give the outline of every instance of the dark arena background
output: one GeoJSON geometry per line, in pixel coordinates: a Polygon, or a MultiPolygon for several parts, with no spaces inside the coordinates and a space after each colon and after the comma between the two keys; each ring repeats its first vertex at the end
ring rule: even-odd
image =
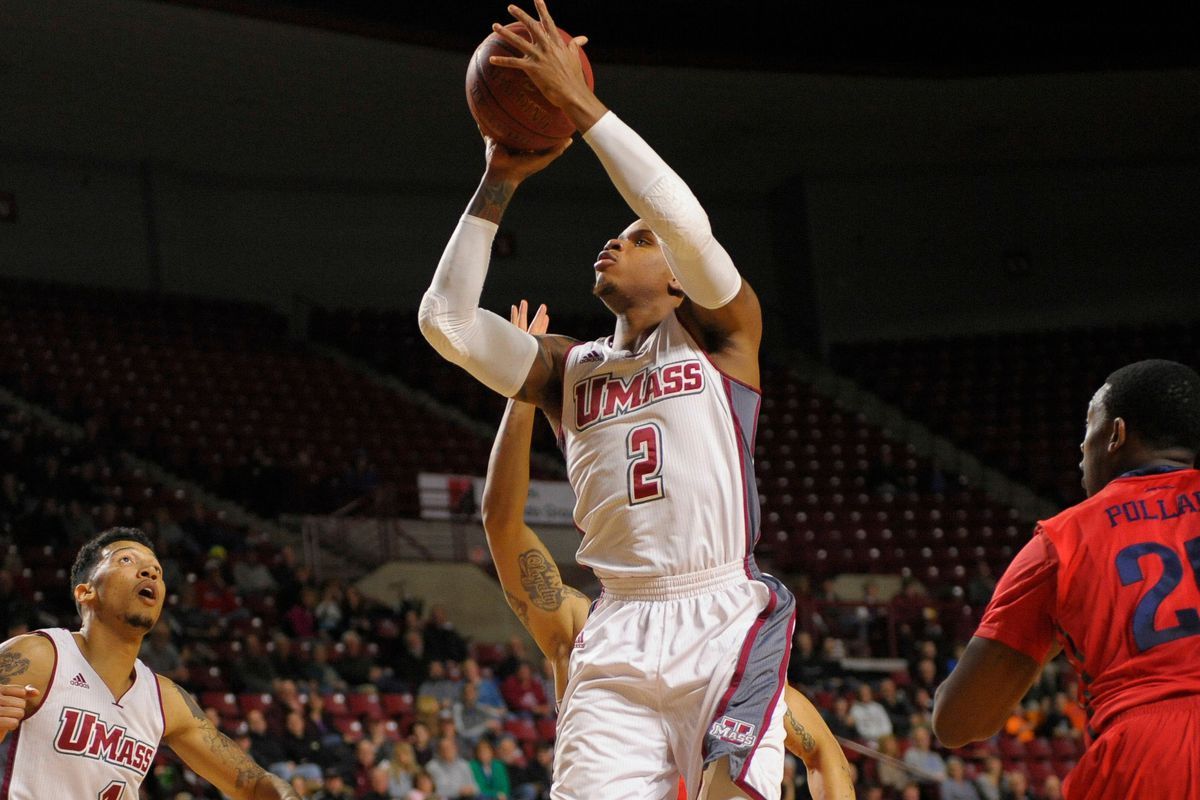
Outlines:
{"type": "MultiPolygon", "coordinates": [[[[466,61],[493,21],[508,21],[503,3],[0,0],[0,621],[9,637],[37,628],[78,625],[67,574],[78,544],[111,525],[139,526],[155,540],[171,596],[141,658],[191,691],[218,726],[308,797],[328,797],[339,773],[353,798],[372,792],[372,771],[387,774],[385,797],[405,798],[435,740],[450,736],[469,762],[480,740],[492,742],[516,799],[546,798],[555,732],[553,682],[498,585],[479,519],[480,485],[504,402],[437,356],[417,331],[416,310],[446,241],[483,168],[482,146],[463,97],[466,61]]],[[[861,798],[938,798],[960,770],[979,798],[1053,798],[1086,744],[1074,671],[1052,661],[996,738],[954,751],[925,746],[934,690],[954,665],[1004,569],[1041,520],[1082,499],[1078,461],[1088,399],[1113,369],[1148,356],[1200,366],[1200,54],[1186,24],[1145,5],[1086,10],[877,3],[559,2],[550,8],[565,29],[588,36],[597,92],[689,182],[764,308],[763,402],[754,461],[763,513],[758,562],[792,588],[800,605],[789,674],[845,744],[861,798]],[[874,702],[887,722],[856,711],[874,702]]],[[[585,145],[521,186],[499,234],[482,305],[502,313],[521,298],[550,305],[552,331],[590,339],[611,332],[611,317],[590,294],[594,253],[632,217],[585,145]]],[[[560,564],[565,582],[595,597],[599,583],[574,562],[573,498],[552,432],[536,432],[529,520],[560,564]]],[[[163,748],[142,790],[146,798],[221,797],[163,748]]],[[[783,797],[808,798],[803,765],[790,761],[783,797]]]]}

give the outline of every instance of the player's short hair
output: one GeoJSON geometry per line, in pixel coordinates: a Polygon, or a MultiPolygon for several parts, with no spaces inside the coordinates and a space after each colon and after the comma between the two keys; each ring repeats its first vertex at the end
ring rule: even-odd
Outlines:
{"type": "Polygon", "coordinates": [[[1184,364],[1162,359],[1150,359],[1132,363],[1113,372],[1105,381],[1110,386],[1103,403],[1109,419],[1122,418],[1131,431],[1137,434],[1148,446],[1160,449],[1183,448],[1194,454],[1200,451],[1200,374],[1184,364]]]}
{"type": "Polygon", "coordinates": [[[128,527],[114,527],[102,531],[82,546],[76,557],[71,570],[70,579],[72,589],[82,583],[87,583],[100,559],[102,550],[108,545],[118,541],[131,541],[142,545],[153,551],[153,544],[147,535],[140,529],[128,527]]]}

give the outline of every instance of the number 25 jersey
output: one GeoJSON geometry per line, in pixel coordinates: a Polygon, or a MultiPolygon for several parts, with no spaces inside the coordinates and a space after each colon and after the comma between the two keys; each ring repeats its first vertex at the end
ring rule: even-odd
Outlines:
{"type": "Polygon", "coordinates": [[[1087,500],[1038,525],[1038,531],[1005,572],[976,634],[1001,642],[1042,662],[1056,638],[1081,678],[1080,696],[1088,715],[1090,734],[1100,733],[1117,714],[1142,705],[1176,698],[1200,696],[1200,473],[1195,469],[1149,469],[1125,474],[1087,500]]]}
{"type": "Polygon", "coordinates": [[[761,397],[756,390],[724,375],[713,365],[673,313],[652,332],[637,352],[616,350],[607,338],[574,346],[565,357],[561,442],[576,500],[574,519],[583,536],[577,559],[601,577],[654,577],[696,572],[747,559],[748,574],[756,574],[749,558],[758,535],[759,506],[753,466],[753,445],[761,397]]]}

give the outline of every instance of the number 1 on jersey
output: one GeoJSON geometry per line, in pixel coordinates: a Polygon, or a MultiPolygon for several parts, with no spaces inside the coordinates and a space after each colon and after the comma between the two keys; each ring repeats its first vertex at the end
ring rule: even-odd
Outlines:
{"type": "Polygon", "coordinates": [[[657,424],[649,423],[633,428],[627,436],[628,478],[629,504],[634,505],[663,498],[665,495],[661,473],[662,463],[661,440],[661,432],[657,424]]]}

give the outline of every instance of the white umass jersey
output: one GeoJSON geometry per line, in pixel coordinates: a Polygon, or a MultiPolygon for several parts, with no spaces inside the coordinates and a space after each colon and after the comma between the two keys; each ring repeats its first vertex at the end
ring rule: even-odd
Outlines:
{"type": "Polygon", "coordinates": [[[608,338],[574,346],[566,356],[561,441],[576,501],[574,519],[583,536],[577,559],[600,577],[654,577],[696,572],[748,559],[758,536],[759,505],[753,466],[753,445],[760,402],[759,392],[719,372],[673,313],[652,332],[638,352],[616,350],[608,338]]]}
{"type": "Polygon", "coordinates": [[[140,660],[135,662],[135,681],[120,699],[115,699],[79,649],[71,633],[64,629],[50,629],[36,632],[52,640],[56,653],[54,671],[42,704],[9,738],[9,750],[0,791],[1,800],[137,800],[141,784],[154,760],[166,723],[157,678],[140,660]]]}

